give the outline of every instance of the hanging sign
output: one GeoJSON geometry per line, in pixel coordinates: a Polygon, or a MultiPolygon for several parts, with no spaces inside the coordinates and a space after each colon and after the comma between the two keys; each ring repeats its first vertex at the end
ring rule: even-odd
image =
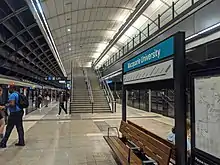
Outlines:
{"type": "Polygon", "coordinates": [[[174,37],[171,37],[167,39],[149,49],[146,50],[135,57],[131,59],[124,63],[124,65],[123,69],[124,73],[141,67],[151,63],[154,62],[161,60],[174,54],[174,37]]]}

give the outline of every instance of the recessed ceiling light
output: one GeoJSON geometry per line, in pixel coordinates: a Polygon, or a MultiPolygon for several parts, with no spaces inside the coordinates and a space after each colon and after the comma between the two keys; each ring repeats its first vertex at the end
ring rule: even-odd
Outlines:
{"type": "Polygon", "coordinates": [[[72,30],[69,28],[66,30],[69,32],[72,30]]]}
{"type": "Polygon", "coordinates": [[[71,51],[71,48],[69,48],[69,51],[71,51]]]}
{"type": "Polygon", "coordinates": [[[71,46],[71,43],[69,43],[69,46],[71,46]]]}

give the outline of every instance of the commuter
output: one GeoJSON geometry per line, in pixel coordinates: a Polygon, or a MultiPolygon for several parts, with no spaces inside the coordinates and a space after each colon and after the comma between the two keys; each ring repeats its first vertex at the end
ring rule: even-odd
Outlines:
{"type": "MultiPolygon", "coordinates": [[[[191,142],[190,129],[190,122],[187,118],[186,124],[187,134],[187,151],[188,159],[191,155],[191,144],[190,140],[191,142]]],[[[167,139],[168,141],[174,144],[175,144],[175,128],[174,126],[169,134],[168,133],[167,139]]]]}
{"type": "Polygon", "coordinates": [[[59,111],[57,115],[55,116],[59,117],[61,113],[62,108],[63,109],[65,113],[65,116],[68,116],[67,110],[64,106],[65,98],[65,96],[63,92],[62,91],[59,97],[59,111]]]}
{"type": "Polygon", "coordinates": [[[42,97],[40,93],[37,98],[37,108],[41,108],[43,98],[42,97]]]}
{"type": "Polygon", "coordinates": [[[69,90],[68,92],[67,90],[66,96],[67,102],[69,100],[70,96],[69,90]]]}
{"type": "Polygon", "coordinates": [[[5,107],[4,107],[2,98],[3,90],[1,86],[0,87],[0,139],[2,139],[4,134],[5,121],[4,116],[5,116],[4,111],[5,107]]]}
{"type": "Polygon", "coordinates": [[[58,101],[59,95],[59,93],[57,91],[56,97],[56,101],[58,101]]]}
{"type": "Polygon", "coordinates": [[[45,102],[45,107],[48,107],[49,102],[50,98],[48,93],[46,93],[44,98],[45,102]]]}
{"type": "MultiPolygon", "coordinates": [[[[22,122],[24,112],[22,107],[20,104],[20,100],[18,99],[21,99],[20,94],[16,91],[14,86],[10,86],[9,91],[10,95],[9,98],[8,102],[9,101],[8,105],[6,105],[6,109],[7,107],[10,113],[10,114],[8,118],[8,123],[6,127],[6,130],[5,135],[2,140],[0,144],[0,148],[6,148],[6,145],[9,137],[15,125],[18,133],[18,143],[14,144],[17,146],[25,146],[24,136],[23,121],[22,122]]],[[[25,102],[27,106],[28,108],[28,103],[25,102]]],[[[22,101],[24,101],[23,99],[22,101]]],[[[27,101],[26,99],[25,101],[27,101]]]]}

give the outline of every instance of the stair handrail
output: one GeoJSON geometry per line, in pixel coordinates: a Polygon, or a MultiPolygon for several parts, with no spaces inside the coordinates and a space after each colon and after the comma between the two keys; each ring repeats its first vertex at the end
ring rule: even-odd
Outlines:
{"type": "Polygon", "coordinates": [[[108,83],[106,82],[107,81],[101,78],[101,74],[99,70],[96,71],[96,72],[98,76],[100,84],[101,88],[102,87],[107,98],[107,100],[110,105],[111,110],[112,112],[116,112],[116,101],[110,88],[108,83]]]}
{"type": "Polygon", "coordinates": [[[92,105],[92,114],[93,112],[94,99],[91,85],[90,81],[88,77],[87,70],[86,71],[83,67],[83,71],[86,85],[87,85],[88,94],[90,99],[90,101],[92,105]]]}
{"type": "Polygon", "coordinates": [[[169,102],[173,100],[172,99],[162,92],[161,93],[162,99],[173,109],[174,109],[174,105],[171,105],[173,104],[169,102]]]}

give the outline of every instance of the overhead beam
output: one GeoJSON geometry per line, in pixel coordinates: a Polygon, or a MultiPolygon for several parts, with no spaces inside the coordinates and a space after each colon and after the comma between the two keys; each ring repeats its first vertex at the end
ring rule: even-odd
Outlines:
{"type": "MultiPolygon", "coordinates": [[[[27,28],[22,21],[17,15],[15,15],[16,17],[20,22],[32,38],[34,41],[34,38],[27,28]]],[[[18,35],[17,38],[24,46],[25,44],[28,49],[30,50],[28,51],[30,51],[37,56],[35,53],[36,52],[33,52],[31,48],[27,45],[26,44],[24,40],[23,42],[23,38],[22,40],[18,35]]],[[[14,29],[11,25],[9,28],[9,25],[5,25],[6,28],[10,31],[12,31],[10,32],[14,35],[16,35],[14,31],[14,29]]],[[[5,1],[10,9],[14,12],[15,12],[15,11],[7,1],[5,1]]],[[[49,69],[51,73],[53,73],[53,69],[52,71],[51,68],[48,67],[48,69],[49,69]]],[[[48,76],[50,74],[49,72],[48,76]]],[[[41,60],[40,58],[39,60],[41,60]]],[[[4,26],[4,23],[3,24],[4,26]]],[[[43,61],[42,62],[43,64],[43,61]]]]}
{"type": "Polygon", "coordinates": [[[0,24],[4,23],[4,22],[13,17],[16,15],[17,15],[27,10],[28,8],[28,6],[25,6],[21,8],[15,11],[14,11],[10,14],[0,20],[0,24]]]}

